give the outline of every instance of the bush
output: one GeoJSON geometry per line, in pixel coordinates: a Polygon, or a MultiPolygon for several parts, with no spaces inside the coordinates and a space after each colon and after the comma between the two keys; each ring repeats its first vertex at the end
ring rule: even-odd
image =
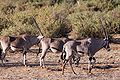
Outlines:
{"type": "Polygon", "coordinates": [[[0,18],[0,31],[3,31],[1,30],[9,27],[12,26],[13,28],[14,24],[11,20],[4,18],[0,18]]]}
{"type": "Polygon", "coordinates": [[[10,26],[9,24],[8,26],[8,22],[6,22],[7,24],[5,24],[9,27],[2,29],[1,34],[2,35],[18,35],[24,33],[34,34],[38,34],[36,29],[34,28],[36,27],[33,27],[31,22],[29,18],[31,17],[31,15],[26,13],[27,12],[20,12],[15,14],[9,18],[8,19],[8,20],[12,20],[12,21],[11,25],[12,23],[15,25],[10,26]]]}
{"type": "Polygon", "coordinates": [[[32,16],[34,16],[42,32],[45,37],[66,37],[69,35],[73,35],[73,37],[74,39],[90,37],[104,37],[104,34],[100,34],[103,33],[103,32],[101,28],[102,24],[103,24],[105,28],[108,32],[109,34],[120,33],[120,1],[118,0],[23,0],[15,0],[3,1],[3,0],[1,1],[0,10],[0,25],[1,35],[18,35],[22,33],[28,33],[38,35],[38,31],[33,25],[33,21],[29,18],[32,16]],[[101,24],[100,19],[102,19],[102,23],[101,24]]]}
{"type": "Polygon", "coordinates": [[[87,6],[88,7],[90,7],[88,8],[94,11],[108,11],[112,10],[119,5],[120,5],[120,1],[118,0],[86,0],[85,2],[87,6]]]}
{"type": "Polygon", "coordinates": [[[111,11],[109,11],[106,15],[107,25],[109,28],[109,30],[110,34],[119,33],[120,33],[120,13],[119,9],[120,11],[120,6],[117,7],[111,11]]]}
{"type": "Polygon", "coordinates": [[[4,29],[2,30],[2,34],[0,35],[18,35],[26,33],[30,34],[34,35],[33,34],[36,35],[37,34],[36,31],[33,26],[28,25],[30,26],[25,26],[21,25],[23,26],[19,26],[15,27],[17,26],[13,27],[9,27],[8,29],[4,29]],[[35,33],[36,33],[36,34],[35,34],[35,33]]]}
{"type": "Polygon", "coordinates": [[[61,37],[65,36],[63,37],[67,36],[70,31],[71,27],[71,25],[69,21],[68,19],[67,21],[68,11],[63,4],[61,6],[55,5],[57,7],[44,7],[44,8],[40,10],[39,15],[37,18],[38,21],[36,22],[39,22],[41,27],[40,26],[42,33],[43,31],[44,36],[49,37],[61,37]]]}
{"type": "Polygon", "coordinates": [[[101,28],[100,30],[101,26],[99,22],[99,13],[95,13],[88,11],[89,12],[86,11],[84,12],[78,13],[70,15],[72,17],[69,17],[71,21],[73,27],[73,31],[76,32],[76,36],[78,36],[75,38],[79,38],[92,37],[100,37],[103,35],[99,33],[101,33],[101,28]]]}
{"type": "Polygon", "coordinates": [[[13,14],[15,10],[16,6],[12,5],[13,4],[8,4],[8,5],[3,7],[1,11],[6,15],[11,14],[13,14]]]}

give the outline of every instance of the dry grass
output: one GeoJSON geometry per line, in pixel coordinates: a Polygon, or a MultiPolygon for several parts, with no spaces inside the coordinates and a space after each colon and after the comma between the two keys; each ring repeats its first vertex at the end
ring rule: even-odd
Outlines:
{"type": "Polygon", "coordinates": [[[119,76],[120,70],[120,51],[120,45],[113,44],[111,45],[112,49],[110,52],[107,52],[107,51],[103,49],[98,52],[95,56],[96,56],[97,62],[94,69],[92,71],[93,74],[87,74],[87,69],[86,71],[87,65],[87,58],[86,56],[81,58],[81,64],[77,67],[76,68],[73,64],[75,70],[78,75],[74,75],[71,70],[68,64],[66,67],[64,76],[61,73],[61,65],[57,63],[57,61],[59,57],[60,54],[59,53],[55,54],[55,53],[48,52],[46,57],[45,60],[46,68],[41,68],[39,65],[39,58],[35,59],[37,54],[29,52],[27,55],[27,62],[29,66],[30,67],[24,67],[20,62],[22,59],[22,54],[18,53],[9,53],[6,58],[10,61],[8,62],[7,62],[5,67],[0,66],[0,80],[119,80],[120,78],[120,74],[119,76]]]}

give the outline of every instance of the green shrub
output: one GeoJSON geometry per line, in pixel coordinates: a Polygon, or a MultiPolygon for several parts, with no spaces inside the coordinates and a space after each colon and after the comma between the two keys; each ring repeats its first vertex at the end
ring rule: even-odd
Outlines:
{"type": "Polygon", "coordinates": [[[112,10],[119,5],[120,5],[120,0],[86,0],[85,2],[88,8],[89,7],[91,10],[96,11],[107,11],[112,10]]]}
{"type": "Polygon", "coordinates": [[[8,18],[8,20],[12,20],[12,24],[11,22],[12,26],[10,25],[8,25],[9,22],[5,22],[8,23],[6,25],[9,27],[2,29],[1,34],[2,35],[18,35],[24,33],[37,34],[38,34],[37,30],[36,30],[34,26],[33,28],[31,21],[28,19],[31,17],[31,13],[29,14],[28,14],[25,12],[21,12],[17,13],[12,16],[8,18]]]}
{"type": "Polygon", "coordinates": [[[11,14],[13,14],[14,13],[16,6],[12,5],[13,4],[9,4],[5,6],[0,10],[6,15],[11,14]]]}
{"type": "Polygon", "coordinates": [[[17,27],[15,26],[15,27],[10,27],[2,30],[2,34],[1,35],[19,35],[24,33],[33,34],[36,35],[37,33],[33,26],[30,26],[30,25],[29,26],[23,26],[23,25],[22,26],[17,26],[17,27]],[[36,33],[36,34],[35,33],[36,33]]]}
{"type": "Polygon", "coordinates": [[[85,11],[84,12],[78,13],[76,13],[69,16],[72,16],[68,18],[72,21],[71,22],[73,27],[73,31],[76,32],[76,36],[78,36],[76,38],[93,37],[100,37],[103,35],[99,33],[101,33],[100,26],[101,26],[99,22],[99,13],[95,13],[88,11],[89,12],[85,11]]]}
{"type": "Polygon", "coordinates": [[[70,32],[71,23],[70,25],[69,20],[66,19],[68,14],[68,11],[64,5],[63,3],[61,6],[55,5],[57,7],[46,7],[42,8],[39,12],[39,15],[36,20],[39,20],[37,22],[41,23],[39,24],[42,32],[43,32],[44,36],[49,37],[59,37],[64,36],[68,34],[68,32],[70,32]]]}
{"type": "Polygon", "coordinates": [[[111,11],[109,11],[106,15],[107,26],[109,27],[109,32],[112,34],[116,33],[120,33],[120,6],[117,7],[111,11]]]}
{"type": "Polygon", "coordinates": [[[109,34],[120,33],[120,0],[11,0],[7,1],[1,0],[0,3],[1,3],[0,8],[0,25],[1,35],[18,35],[22,33],[28,33],[38,35],[38,29],[36,29],[33,25],[33,21],[29,18],[32,16],[34,16],[42,32],[45,37],[66,37],[69,35],[73,35],[74,39],[90,37],[104,37],[103,31],[102,32],[100,19],[102,19],[102,22],[105,28],[108,32],[109,34]],[[75,3],[78,1],[78,2],[76,5],[75,3]]]}

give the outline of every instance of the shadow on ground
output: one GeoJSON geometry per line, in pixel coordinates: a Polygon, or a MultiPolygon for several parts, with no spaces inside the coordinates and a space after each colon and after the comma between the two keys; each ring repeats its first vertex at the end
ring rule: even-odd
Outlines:
{"type": "MultiPolygon", "coordinates": [[[[5,63],[4,65],[0,64],[0,67],[13,67],[24,66],[22,62],[18,62],[14,63],[5,63]]],[[[59,64],[54,62],[46,61],[45,64],[45,66],[57,66],[61,64],[59,64]]],[[[27,66],[32,67],[36,66],[40,66],[39,62],[31,63],[33,62],[29,62],[28,61],[27,66]]]]}

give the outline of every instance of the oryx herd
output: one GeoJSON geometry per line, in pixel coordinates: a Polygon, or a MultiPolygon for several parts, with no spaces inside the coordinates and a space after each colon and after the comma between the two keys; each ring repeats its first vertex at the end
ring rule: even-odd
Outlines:
{"type": "Polygon", "coordinates": [[[52,52],[56,53],[57,51],[62,52],[61,56],[60,56],[63,61],[62,60],[63,64],[63,75],[64,73],[64,69],[67,62],[69,61],[71,67],[74,73],[76,74],[73,69],[72,66],[72,58],[74,62],[78,64],[79,61],[81,56],[85,54],[87,54],[89,57],[89,63],[88,68],[90,73],[92,68],[96,60],[94,56],[96,52],[103,48],[107,49],[109,52],[110,48],[109,46],[109,42],[108,38],[103,39],[89,38],[81,40],[74,40],[66,38],[46,38],[42,36],[34,36],[26,34],[22,34],[24,35],[14,36],[2,36],[0,37],[0,41],[2,49],[2,52],[0,54],[0,58],[2,62],[2,66],[4,64],[3,62],[5,58],[6,54],[9,49],[13,50],[11,51],[22,50],[23,52],[23,63],[26,67],[26,54],[28,51],[32,46],[37,44],[40,43],[41,45],[42,52],[40,58],[40,66],[44,66],[44,57],[45,57],[48,50],[49,49],[51,49],[52,52]],[[93,62],[91,61],[94,60],[93,62]]]}
{"type": "Polygon", "coordinates": [[[67,63],[68,61],[69,63],[71,68],[74,73],[75,74],[76,74],[72,66],[72,62],[73,63],[79,64],[80,58],[81,57],[84,55],[87,55],[89,57],[88,64],[88,70],[90,74],[96,60],[94,56],[96,52],[103,48],[104,48],[109,51],[110,51],[110,47],[109,46],[110,40],[109,40],[107,32],[104,30],[105,37],[104,39],[92,38],[88,38],[80,40],[71,39],[67,38],[47,38],[43,36],[39,35],[40,36],[36,36],[32,35],[24,34],[17,36],[1,36],[0,39],[1,47],[2,49],[0,54],[0,58],[2,63],[1,63],[4,67],[5,63],[4,64],[5,57],[6,55],[8,50],[11,49],[13,51],[20,50],[24,51],[22,52],[23,54],[23,63],[26,67],[26,54],[28,51],[32,46],[37,44],[41,44],[41,47],[40,47],[42,50],[41,55],[39,59],[40,59],[40,66],[43,67],[45,66],[44,61],[45,63],[44,59],[46,55],[48,50],[50,49],[52,52],[56,53],[57,51],[61,52],[61,56],[60,56],[62,64],[63,62],[62,70],[62,74],[64,74],[64,70],[65,66],[67,63]]]}

